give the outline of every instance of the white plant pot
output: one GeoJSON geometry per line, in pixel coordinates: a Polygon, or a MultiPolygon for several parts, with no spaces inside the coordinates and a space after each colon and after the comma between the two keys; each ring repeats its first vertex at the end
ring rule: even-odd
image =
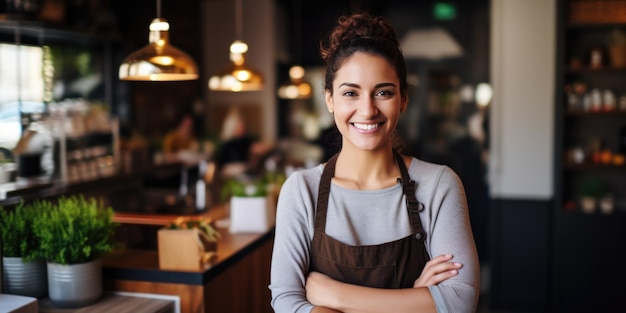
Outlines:
{"type": "Polygon", "coordinates": [[[275,225],[275,206],[272,202],[270,197],[232,197],[230,201],[230,233],[248,233],[263,232],[268,230],[275,225]]]}
{"type": "Polygon", "coordinates": [[[592,197],[582,197],[581,196],[580,201],[581,210],[586,213],[591,213],[595,212],[596,208],[597,202],[596,198],[592,197]]]}
{"type": "Polygon", "coordinates": [[[611,196],[607,196],[600,199],[600,211],[605,214],[609,214],[613,213],[615,205],[615,202],[613,197],[611,196]]]}

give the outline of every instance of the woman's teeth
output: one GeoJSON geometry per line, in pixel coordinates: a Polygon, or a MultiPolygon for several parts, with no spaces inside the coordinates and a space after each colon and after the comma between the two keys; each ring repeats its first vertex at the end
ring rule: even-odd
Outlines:
{"type": "Polygon", "coordinates": [[[369,124],[353,123],[354,126],[359,129],[363,130],[367,130],[367,131],[375,129],[379,127],[379,124],[369,124]]]}

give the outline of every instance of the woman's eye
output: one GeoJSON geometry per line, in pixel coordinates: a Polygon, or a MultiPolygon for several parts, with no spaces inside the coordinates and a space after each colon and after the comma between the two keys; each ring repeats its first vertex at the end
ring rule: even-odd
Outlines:
{"type": "Polygon", "coordinates": [[[356,92],[352,91],[345,91],[343,94],[343,96],[352,97],[356,96],[357,95],[356,92]]]}
{"type": "Polygon", "coordinates": [[[376,93],[376,96],[392,96],[393,94],[393,92],[389,90],[381,90],[376,93]]]}

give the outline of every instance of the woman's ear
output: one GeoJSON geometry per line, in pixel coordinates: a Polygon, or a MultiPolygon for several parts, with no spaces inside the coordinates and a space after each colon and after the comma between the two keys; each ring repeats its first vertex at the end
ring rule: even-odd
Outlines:
{"type": "Polygon", "coordinates": [[[329,113],[333,113],[334,111],[334,105],[332,97],[332,94],[328,91],[326,91],[325,94],[325,100],[329,113]]]}
{"type": "Polygon", "coordinates": [[[401,113],[405,111],[407,109],[408,105],[408,97],[406,94],[401,97],[401,104],[400,111],[401,113]]]}

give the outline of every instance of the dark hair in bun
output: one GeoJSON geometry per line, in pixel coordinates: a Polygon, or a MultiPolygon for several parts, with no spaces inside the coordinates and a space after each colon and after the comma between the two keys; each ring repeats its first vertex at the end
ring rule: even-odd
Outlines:
{"type": "Polygon", "coordinates": [[[325,80],[325,89],[332,93],[332,83],[337,72],[345,60],[357,52],[361,52],[378,55],[384,58],[394,67],[400,83],[400,90],[403,97],[407,94],[406,65],[404,59],[399,47],[399,42],[395,31],[385,18],[372,16],[367,13],[360,12],[349,16],[341,16],[338,20],[338,24],[329,35],[328,42],[322,42],[320,46],[320,53],[327,66],[325,80]]]}

